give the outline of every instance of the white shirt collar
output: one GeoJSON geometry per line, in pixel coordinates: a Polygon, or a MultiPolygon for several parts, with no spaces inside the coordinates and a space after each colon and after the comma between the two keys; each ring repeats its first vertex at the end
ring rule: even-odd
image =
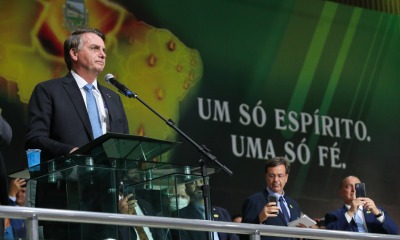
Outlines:
{"type": "Polygon", "coordinates": [[[285,200],[285,196],[284,198],[285,193],[284,190],[282,195],[281,194],[277,193],[276,193],[272,191],[267,187],[267,191],[269,195],[275,195],[278,199],[282,196],[283,196],[284,201],[285,200]]]}
{"type": "MultiPolygon", "coordinates": [[[[72,70],[71,69],[71,74],[72,74],[77,83],[79,88],[82,89],[85,85],[89,84],[86,81],[75,72],[72,70]]],[[[98,90],[97,81],[97,79],[95,79],[95,81],[91,84],[93,84],[96,90],[98,90]]]]}
{"type": "MultiPolygon", "coordinates": [[[[345,203],[345,206],[348,210],[352,207],[350,205],[346,204],[345,203]]],[[[357,208],[363,211],[363,209],[361,205],[357,208]]]]}

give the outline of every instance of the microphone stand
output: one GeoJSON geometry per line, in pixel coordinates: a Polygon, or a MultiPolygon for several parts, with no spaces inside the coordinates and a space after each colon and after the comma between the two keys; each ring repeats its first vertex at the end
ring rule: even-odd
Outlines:
{"type": "MultiPolygon", "coordinates": [[[[181,130],[175,126],[175,122],[171,119],[166,119],[140,98],[136,93],[129,90],[127,88],[122,91],[117,87],[120,93],[130,98],[135,98],[166,123],[170,127],[172,128],[182,136],[190,143],[195,147],[196,147],[201,154],[201,157],[199,161],[201,169],[201,175],[203,180],[203,184],[202,189],[204,201],[205,209],[205,220],[212,220],[211,214],[210,190],[207,175],[206,161],[203,158],[203,156],[218,166],[226,173],[231,176],[234,173],[224,165],[220,163],[214,155],[212,155],[210,150],[204,145],[201,146],[193,140],[181,130]]],[[[213,239],[213,232],[208,232],[208,238],[209,240],[213,239]]]]}

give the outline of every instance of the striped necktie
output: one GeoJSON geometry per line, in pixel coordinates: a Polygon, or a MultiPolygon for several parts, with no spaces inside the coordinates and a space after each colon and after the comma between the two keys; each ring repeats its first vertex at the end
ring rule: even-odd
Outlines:
{"type": "Polygon", "coordinates": [[[362,232],[364,233],[366,232],[362,218],[361,219],[361,214],[363,214],[363,213],[362,209],[358,208],[356,212],[354,217],[355,219],[356,225],[357,223],[358,232],[362,232]]]}
{"type": "Polygon", "coordinates": [[[290,220],[289,215],[286,207],[284,203],[284,200],[282,196],[279,199],[280,207],[282,212],[285,218],[287,224],[288,222],[289,224],[290,220]]]}

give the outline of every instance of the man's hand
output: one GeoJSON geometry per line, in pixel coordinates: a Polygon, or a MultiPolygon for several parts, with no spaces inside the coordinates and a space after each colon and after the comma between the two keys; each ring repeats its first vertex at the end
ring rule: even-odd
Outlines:
{"type": "Polygon", "coordinates": [[[22,178],[16,178],[12,180],[11,180],[10,184],[9,195],[11,197],[16,197],[17,193],[21,190],[26,190],[26,180],[22,178]]]}
{"type": "Polygon", "coordinates": [[[356,198],[352,200],[350,204],[350,208],[347,213],[348,213],[350,217],[353,217],[355,213],[356,213],[359,206],[364,206],[364,204],[361,200],[361,198],[356,198]]]}
{"type": "Polygon", "coordinates": [[[134,195],[132,194],[128,194],[128,195],[120,199],[118,204],[119,212],[126,214],[133,214],[137,203],[137,200],[135,199],[128,200],[134,195]]]}
{"type": "Polygon", "coordinates": [[[260,223],[262,223],[267,220],[267,218],[271,217],[275,217],[277,216],[279,212],[279,208],[276,204],[275,202],[270,202],[268,203],[267,203],[259,214],[259,219],[260,223]]]}
{"type": "Polygon", "coordinates": [[[377,207],[372,199],[368,198],[358,198],[361,202],[362,204],[364,209],[368,211],[371,211],[374,215],[378,215],[380,212],[380,211],[377,207]]]}

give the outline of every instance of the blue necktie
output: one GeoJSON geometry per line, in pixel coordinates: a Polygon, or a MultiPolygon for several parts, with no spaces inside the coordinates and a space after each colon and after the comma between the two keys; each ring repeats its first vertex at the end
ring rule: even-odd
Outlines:
{"type": "Polygon", "coordinates": [[[88,114],[89,116],[92,128],[93,134],[94,139],[102,135],[102,131],[99,114],[95,97],[94,98],[93,91],[92,91],[94,87],[92,84],[88,84],[84,86],[84,88],[87,92],[86,94],[86,98],[88,114]]]}
{"type": "Polygon", "coordinates": [[[358,231],[359,232],[361,232],[365,233],[366,231],[361,217],[360,214],[362,214],[362,210],[359,208],[358,208],[355,214],[355,221],[357,225],[358,231]]]}
{"type": "Polygon", "coordinates": [[[282,196],[279,199],[280,207],[283,214],[285,218],[287,224],[288,222],[289,224],[290,220],[289,215],[285,205],[284,202],[284,200],[282,196]]]}

